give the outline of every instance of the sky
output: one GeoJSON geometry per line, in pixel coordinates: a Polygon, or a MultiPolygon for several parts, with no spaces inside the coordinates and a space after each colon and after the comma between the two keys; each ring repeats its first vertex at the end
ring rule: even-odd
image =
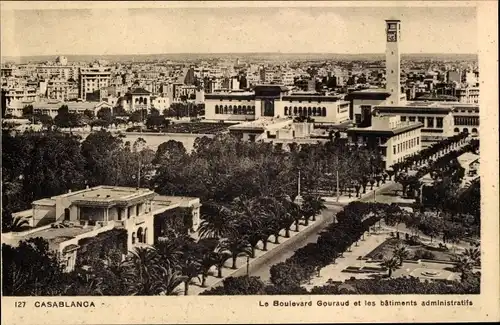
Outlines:
{"type": "Polygon", "coordinates": [[[167,53],[244,53],[267,52],[296,53],[383,53],[385,49],[385,19],[400,19],[402,23],[401,53],[478,53],[476,8],[472,7],[399,7],[260,7],[232,8],[113,8],[26,10],[2,10],[1,51],[3,56],[62,55],[160,54],[167,53]]]}

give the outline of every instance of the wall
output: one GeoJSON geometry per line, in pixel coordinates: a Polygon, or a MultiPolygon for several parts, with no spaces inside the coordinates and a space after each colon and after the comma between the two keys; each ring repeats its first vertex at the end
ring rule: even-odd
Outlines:
{"type": "Polygon", "coordinates": [[[385,103],[385,100],[379,100],[359,99],[355,99],[352,101],[353,109],[353,114],[352,118],[355,122],[355,118],[356,114],[362,114],[361,107],[362,105],[371,106],[373,110],[373,106],[381,105],[385,103]]]}
{"type": "Polygon", "coordinates": [[[386,162],[386,168],[389,167],[395,163],[402,161],[406,157],[410,156],[420,151],[422,147],[421,129],[416,129],[408,132],[401,133],[397,135],[392,137],[387,141],[386,162]],[[399,145],[402,150],[398,151],[398,145],[399,145]],[[396,153],[394,153],[394,146],[396,146],[396,153]],[[408,147],[403,146],[406,142],[408,147]],[[413,144],[409,141],[413,140],[413,144]]]}
{"type": "Polygon", "coordinates": [[[56,220],[56,206],[51,206],[37,205],[33,207],[33,226],[36,227],[43,226],[53,222],[56,220]]]}
{"type": "MultiPolygon", "coordinates": [[[[200,137],[205,137],[212,138],[216,136],[212,134],[198,134],[176,133],[150,133],[128,132],[123,132],[121,133],[126,136],[122,139],[124,142],[129,141],[133,144],[138,138],[143,138],[146,142],[147,147],[155,151],[156,151],[159,145],[170,140],[182,142],[187,151],[189,152],[193,150],[195,140],[200,137]]],[[[91,133],[88,131],[73,131],[73,133],[82,136],[82,141],[91,133]]]]}

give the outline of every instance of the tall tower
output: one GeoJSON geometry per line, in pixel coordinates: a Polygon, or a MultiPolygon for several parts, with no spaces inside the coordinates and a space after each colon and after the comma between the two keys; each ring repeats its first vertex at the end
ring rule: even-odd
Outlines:
{"type": "Polygon", "coordinates": [[[387,104],[399,105],[401,93],[400,68],[400,49],[399,47],[401,39],[401,20],[386,20],[386,70],[386,90],[391,94],[387,100],[387,104]]]}

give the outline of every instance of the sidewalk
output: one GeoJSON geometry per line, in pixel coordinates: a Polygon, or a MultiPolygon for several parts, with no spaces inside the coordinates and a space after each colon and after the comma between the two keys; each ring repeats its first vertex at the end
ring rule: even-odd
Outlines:
{"type": "Polygon", "coordinates": [[[385,184],[380,183],[377,188],[376,183],[371,190],[371,185],[368,185],[365,194],[362,193],[362,189],[360,192],[360,197],[356,197],[355,192],[350,199],[347,195],[340,195],[338,202],[336,196],[330,197],[322,197],[327,203],[331,204],[335,204],[344,206],[352,202],[364,199],[367,199],[371,197],[376,200],[376,195],[377,191],[379,191],[391,186],[392,185],[397,184],[392,180],[386,180],[385,184]]]}
{"type": "Polygon", "coordinates": [[[358,256],[365,256],[388,238],[387,234],[370,234],[366,232],[364,241],[360,240],[357,247],[353,244],[350,252],[346,251],[343,258],[342,257],[338,257],[335,264],[331,264],[321,269],[319,277],[313,277],[309,283],[303,286],[309,290],[315,286],[325,285],[329,279],[336,281],[344,281],[354,277],[359,279],[364,278],[369,278],[368,274],[357,274],[342,272],[347,266],[363,266],[367,262],[363,260],[358,260],[358,256]]]}
{"type": "MultiPolygon", "coordinates": [[[[236,261],[237,269],[232,269],[232,258],[227,260],[222,271],[222,278],[217,278],[217,270],[214,265],[209,272],[209,275],[206,280],[206,287],[201,287],[201,276],[197,279],[193,279],[189,287],[188,295],[197,295],[204,291],[220,284],[224,279],[241,270],[247,267],[247,256],[240,256],[236,261]]],[[[322,220],[322,215],[316,216],[316,221],[309,220],[309,225],[304,227],[302,220],[299,224],[299,232],[295,232],[295,225],[292,225],[289,238],[282,237],[286,234],[284,230],[280,231],[279,244],[274,244],[274,236],[271,236],[267,244],[267,251],[262,251],[262,242],[259,242],[258,246],[255,250],[255,258],[250,258],[249,263],[249,267],[279,247],[293,238],[303,233],[314,225],[322,220]]],[[[182,296],[184,293],[184,284],[180,284],[178,288],[182,296]]]]}

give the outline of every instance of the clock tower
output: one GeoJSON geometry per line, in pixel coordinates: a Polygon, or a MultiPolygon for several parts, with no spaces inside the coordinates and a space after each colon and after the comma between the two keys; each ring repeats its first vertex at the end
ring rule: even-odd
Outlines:
{"type": "Polygon", "coordinates": [[[401,20],[386,20],[386,90],[391,94],[387,99],[387,104],[394,105],[399,105],[401,93],[400,70],[400,50],[399,46],[401,38],[401,33],[400,29],[401,25],[401,20]]]}

